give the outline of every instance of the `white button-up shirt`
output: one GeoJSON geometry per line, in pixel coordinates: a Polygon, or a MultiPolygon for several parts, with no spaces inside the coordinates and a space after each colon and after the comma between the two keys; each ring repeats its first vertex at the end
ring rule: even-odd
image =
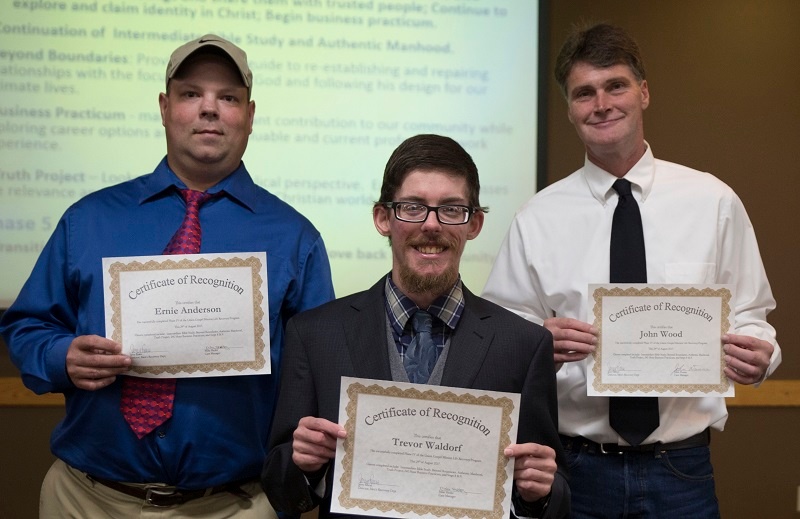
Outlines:
{"type": "MultiPolygon", "coordinates": [[[[774,329],[765,319],[775,304],[759,252],[753,228],[741,201],[729,187],[714,176],[654,158],[649,145],[645,154],[625,176],[633,185],[632,190],[641,210],[646,252],[648,282],[656,284],[730,284],[735,286],[735,317],[733,333],[752,336],[768,341],[775,346],[767,376],[780,364],[781,356],[774,329]]],[[[609,249],[612,220],[618,197],[611,185],[617,178],[587,160],[583,168],[536,194],[517,213],[490,274],[483,296],[534,322],[541,323],[548,317],[566,317],[588,321],[588,284],[609,282],[609,249]]],[[[559,429],[562,434],[587,437],[597,442],[622,443],[621,439],[608,423],[608,398],[587,396],[586,379],[587,360],[564,364],[557,374],[559,405],[559,429]]],[[[709,427],[723,430],[727,415],[724,397],[659,398],[659,400],[660,425],[645,442],[671,442],[684,439],[709,427]]]]}

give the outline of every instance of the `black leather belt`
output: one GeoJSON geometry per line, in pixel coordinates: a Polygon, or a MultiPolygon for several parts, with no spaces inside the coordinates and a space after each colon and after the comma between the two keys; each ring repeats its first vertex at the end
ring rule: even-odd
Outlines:
{"type": "Polygon", "coordinates": [[[584,437],[572,437],[560,435],[561,442],[566,450],[578,450],[582,449],[595,454],[620,454],[628,452],[638,452],[643,453],[684,449],[710,445],[710,432],[708,428],[703,431],[680,441],[665,443],[656,442],[635,446],[631,446],[608,443],[597,443],[584,437]]]}
{"type": "Polygon", "coordinates": [[[244,499],[252,499],[251,495],[242,490],[241,486],[253,480],[244,480],[225,484],[209,488],[196,490],[183,490],[172,487],[161,487],[157,486],[147,487],[134,486],[93,476],[87,474],[88,479],[120,492],[144,501],[149,505],[157,507],[167,507],[182,504],[192,500],[224,492],[230,493],[244,499]]]}

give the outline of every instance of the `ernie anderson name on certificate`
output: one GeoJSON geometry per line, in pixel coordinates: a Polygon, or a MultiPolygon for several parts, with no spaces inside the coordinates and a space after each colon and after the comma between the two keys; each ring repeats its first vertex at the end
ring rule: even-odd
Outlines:
{"type": "Polygon", "coordinates": [[[103,258],[105,301],[106,336],[122,344],[122,352],[132,357],[131,375],[149,377],[195,377],[270,374],[270,364],[266,252],[241,253],[193,254],[103,258]]]}

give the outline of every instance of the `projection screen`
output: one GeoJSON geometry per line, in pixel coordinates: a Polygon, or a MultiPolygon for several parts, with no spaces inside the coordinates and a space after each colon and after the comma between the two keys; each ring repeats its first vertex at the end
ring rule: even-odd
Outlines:
{"type": "Polygon", "coordinates": [[[63,211],[84,194],[152,171],[166,151],[157,98],[164,89],[166,61],[174,47],[211,31],[234,41],[247,52],[254,75],[255,125],[243,160],[256,182],[295,206],[321,230],[329,253],[338,297],[366,288],[391,268],[390,246],[372,225],[371,208],[378,195],[383,169],[391,152],[403,139],[422,132],[452,136],[471,153],[481,173],[481,204],[491,207],[481,236],[467,244],[460,271],[467,286],[480,293],[496,252],[516,209],[535,192],[537,159],[538,1],[528,0],[96,0],[0,0],[0,182],[0,308],[12,303],[63,211]]]}

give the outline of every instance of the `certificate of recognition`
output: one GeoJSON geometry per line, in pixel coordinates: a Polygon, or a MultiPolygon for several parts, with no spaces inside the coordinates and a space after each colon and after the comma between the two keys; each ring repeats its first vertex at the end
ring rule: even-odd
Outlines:
{"type": "Polygon", "coordinates": [[[133,363],[129,375],[158,378],[270,374],[269,316],[265,252],[252,253],[223,253],[103,258],[103,276],[105,299],[106,337],[122,344],[122,352],[131,356],[133,363]]]}
{"type": "Polygon", "coordinates": [[[734,385],[724,374],[724,355],[721,338],[731,327],[734,315],[731,306],[733,287],[728,285],[660,285],[636,284],[632,285],[590,285],[589,294],[590,321],[600,332],[598,343],[594,354],[588,358],[587,379],[587,395],[592,396],[662,396],[685,397],[710,396],[734,396],[734,385]]]}
{"type": "Polygon", "coordinates": [[[339,423],[343,424],[349,435],[337,443],[331,512],[388,517],[416,518],[420,517],[487,519],[504,519],[509,516],[513,478],[513,459],[503,456],[504,448],[516,441],[519,411],[519,395],[515,394],[343,377],[341,386],[339,423]]]}

